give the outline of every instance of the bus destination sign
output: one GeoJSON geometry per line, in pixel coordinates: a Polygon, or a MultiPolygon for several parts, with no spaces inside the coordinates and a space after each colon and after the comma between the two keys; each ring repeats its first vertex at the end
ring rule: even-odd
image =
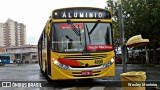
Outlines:
{"type": "Polygon", "coordinates": [[[109,11],[101,10],[103,9],[91,8],[67,8],[69,9],[64,9],[56,10],[52,13],[52,17],[55,19],[111,19],[111,15],[109,11]]]}

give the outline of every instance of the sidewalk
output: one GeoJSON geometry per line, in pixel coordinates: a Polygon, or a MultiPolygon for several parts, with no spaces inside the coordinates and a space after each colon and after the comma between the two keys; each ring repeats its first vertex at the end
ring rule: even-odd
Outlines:
{"type": "MultiPolygon", "coordinates": [[[[160,65],[151,65],[137,64],[128,64],[127,67],[127,72],[135,71],[136,72],[143,71],[141,72],[146,72],[146,81],[149,85],[150,83],[153,84],[151,83],[155,84],[154,83],[158,85],[154,87],[146,87],[146,90],[151,90],[151,88],[155,90],[160,90],[160,65]]],[[[121,75],[123,72],[123,68],[122,64],[116,64],[115,71],[115,77],[111,77],[103,78],[103,80],[117,81],[121,81],[120,73],[121,75]]]]}

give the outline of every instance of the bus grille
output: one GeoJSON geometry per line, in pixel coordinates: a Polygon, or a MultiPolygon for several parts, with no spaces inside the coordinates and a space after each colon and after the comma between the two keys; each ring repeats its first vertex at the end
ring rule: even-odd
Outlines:
{"type": "Polygon", "coordinates": [[[105,54],[97,54],[99,55],[96,54],[94,55],[67,55],[62,58],[64,58],[72,60],[92,60],[105,58],[108,56],[105,54]]]}
{"type": "MultiPolygon", "coordinates": [[[[76,68],[85,68],[87,67],[85,66],[71,66],[69,67],[76,68]]],[[[95,68],[93,67],[98,67],[102,65],[92,65],[94,66],[88,66],[87,68],[93,68],[91,67],[95,68]]]]}
{"type": "Polygon", "coordinates": [[[75,71],[77,72],[72,72],[72,75],[75,77],[85,77],[96,76],[100,75],[101,71],[94,71],[93,70],[92,75],[83,75],[82,76],[81,71],[75,71]]]}

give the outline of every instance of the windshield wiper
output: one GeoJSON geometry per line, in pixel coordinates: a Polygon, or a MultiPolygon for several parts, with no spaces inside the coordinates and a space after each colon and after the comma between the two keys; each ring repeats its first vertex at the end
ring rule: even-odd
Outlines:
{"type": "Polygon", "coordinates": [[[98,20],[94,25],[89,33],[89,35],[94,31],[98,24],[99,24],[100,20],[98,20]]]}
{"type": "Polygon", "coordinates": [[[71,27],[77,36],[80,36],[80,30],[77,29],[75,25],[70,21],[72,20],[67,20],[67,23],[71,25],[71,27]]]}
{"type": "Polygon", "coordinates": [[[94,25],[90,31],[90,33],[88,28],[89,27],[85,24],[87,31],[87,32],[89,39],[89,43],[91,44],[90,34],[94,31],[98,24],[99,24],[100,20],[98,20],[94,25]]]}
{"type": "Polygon", "coordinates": [[[81,40],[81,34],[80,29],[78,24],[79,37],[80,37],[80,42],[82,45],[81,40]]]}
{"type": "Polygon", "coordinates": [[[90,34],[89,33],[88,26],[85,24],[87,32],[89,39],[89,43],[91,44],[90,34]]]}
{"type": "MultiPolygon", "coordinates": [[[[81,41],[81,35],[79,26],[78,24],[78,28],[70,21],[72,20],[67,20],[67,23],[71,25],[71,27],[76,34],[76,35],[80,37],[80,43],[81,41]]],[[[81,44],[82,44],[82,43],[81,42],[81,44]]]]}

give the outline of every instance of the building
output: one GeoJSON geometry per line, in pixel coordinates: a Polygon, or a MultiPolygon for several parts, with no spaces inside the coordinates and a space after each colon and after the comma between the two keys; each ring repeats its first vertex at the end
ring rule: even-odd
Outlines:
{"type": "Polygon", "coordinates": [[[34,63],[38,61],[37,56],[38,48],[37,50],[37,45],[25,45],[21,46],[15,46],[7,47],[6,49],[6,53],[9,54],[10,54],[10,59],[11,61],[18,60],[19,60],[23,63],[34,63]]]}
{"type": "Polygon", "coordinates": [[[0,54],[2,54],[6,52],[6,49],[2,47],[0,47],[0,54]]]}
{"type": "Polygon", "coordinates": [[[2,23],[0,23],[0,46],[3,47],[5,46],[4,39],[4,28],[3,30],[4,24],[2,23]]]}
{"type": "Polygon", "coordinates": [[[19,23],[16,21],[14,21],[10,19],[9,19],[4,23],[0,23],[0,46],[3,47],[18,46],[25,45],[26,43],[26,27],[23,23],[19,23]]]}

